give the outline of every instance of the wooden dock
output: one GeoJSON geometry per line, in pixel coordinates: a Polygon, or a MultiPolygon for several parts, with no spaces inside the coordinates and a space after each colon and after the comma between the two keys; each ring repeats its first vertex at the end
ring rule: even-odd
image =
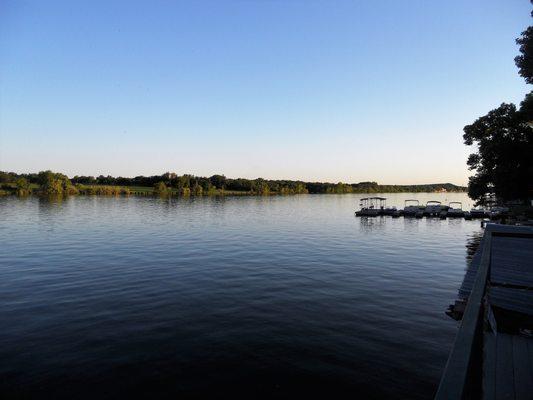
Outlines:
{"type": "Polygon", "coordinates": [[[442,377],[435,399],[533,399],[533,228],[492,224],[488,224],[482,241],[467,270],[462,284],[459,290],[458,299],[450,314],[458,318],[462,316],[462,321],[442,377]]]}

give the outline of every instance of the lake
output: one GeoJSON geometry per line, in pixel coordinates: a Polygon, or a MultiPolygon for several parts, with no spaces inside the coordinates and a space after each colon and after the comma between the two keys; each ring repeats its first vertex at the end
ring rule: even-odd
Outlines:
{"type": "MultiPolygon", "coordinates": [[[[471,250],[481,235],[480,221],[397,218],[355,218],[361,195],[301,195],[297,196],[167,199],[136,197],[72,197],[65,200],[0,198],[0,397],[113,398],[143,394],[158,397],[220,397],[223,393],[234,397],[326,395],[344,397],[403,399],[431,398],[435,392],[458,326],[443,313],[454,300],[471,250]]],[[[462,193],[431,194],[384,194],[389,204],[403,208],[404,199],[461,201],[467,210],[473,203],[462,193]]]]}

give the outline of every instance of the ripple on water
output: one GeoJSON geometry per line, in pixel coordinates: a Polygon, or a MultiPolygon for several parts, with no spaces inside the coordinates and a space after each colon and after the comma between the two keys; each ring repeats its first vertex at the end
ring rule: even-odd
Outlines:
{"type": "MultiPolygon", "coordinates": [[[[467,247],[480,232],[477,221],[427,219],[353,218],[358,195],[178,199],[79,197],[57,202],[40,199],[0,198],[0,317],[4,324],[0,336],[0,394],[63,397],[114,397],[127,394],[182,395],[209,395],[226,391],[236,396],[308,394],[356,394],[369,398],[427,398],[433,394],[456,331],[456,324],[444,316],[445,307],[453,300],[464,271],[467,247]]],[[[469,202],[463,194],[437,194],[432,199],[463,202],[468,208],[469,202]]],[[[385,195],[398,206],[414,194],[385,195]]]]}

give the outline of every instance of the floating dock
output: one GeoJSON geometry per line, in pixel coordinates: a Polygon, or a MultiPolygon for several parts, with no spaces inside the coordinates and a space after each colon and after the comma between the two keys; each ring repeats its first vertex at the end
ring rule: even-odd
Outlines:
{"type": "Polygon", "coordinates": [[[461,202],[450,202],[447,206],[438,201],[428,201],[425,206],[420,206],[418,200],[414,199],[406,200],[404,209],[398,209],[395,207],[386,207],[386,198],[382,197],[369,197],[360,199],[360,210],[355,212],[355,216],[360,217],[367,217],[390,216],[397,218],[401,216],[418,218],[429,217],[439,217],[440,219],[455,218],[463,218],[466,220],[471,220],[475,218],[485,218],[496,219],[506,217],[508,210],[507,208],[497,207],[498,211],[494,211],[481,209],[473,209],[470,211],[463,211],[461,202]],[[460,205],[454,209],[454,205],[460,205]]]}
{"type": "Polygon", "coordinates": [[[447,311],[448,315],[462,321],[443,374],[435,399],[533,399],[533,228],[527,227],[488,224],[479,247],[468,268],[458,294],[458,301],[447,311]]]}

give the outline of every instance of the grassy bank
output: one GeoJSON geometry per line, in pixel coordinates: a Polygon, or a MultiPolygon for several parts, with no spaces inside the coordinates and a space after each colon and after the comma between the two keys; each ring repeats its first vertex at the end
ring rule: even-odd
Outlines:
{"type": "MultiPolygon", "coordinates": [[[[211,188],[207,191],[200,191],[186,190],[168,187],[163,191],[158,191],[155,187],[141,186],[94,185],[84,185],[78,184],[72,186],[69,193],[63,193],[69,195],[112,196],[125,196],[129,195],[144,196],[173,196],[177,197],[202,196],[269,196],[299,194],[309,194],[309,192],[303,193],[296,193],[288,191],[262,191],[262,192],[242,190],[229,190],[225,189],[211,188]]],[[[4,184],[0,186],[0,196],[17,195],[21,196],[32,195],[44,195],[51,194],[44,191],[40,185],[32,184],[27,188],[23,189],[18,188],[13,184],[4,184]]],[[[344,194],[349,193],[368,194],[377,193],[374,191],[352,191],[350,192],[342,192],[310,193],[313,194],[344,194]]],[[[399,193],[397,192],[387,192],[383,191],[378,193],[399,193]]]]}

